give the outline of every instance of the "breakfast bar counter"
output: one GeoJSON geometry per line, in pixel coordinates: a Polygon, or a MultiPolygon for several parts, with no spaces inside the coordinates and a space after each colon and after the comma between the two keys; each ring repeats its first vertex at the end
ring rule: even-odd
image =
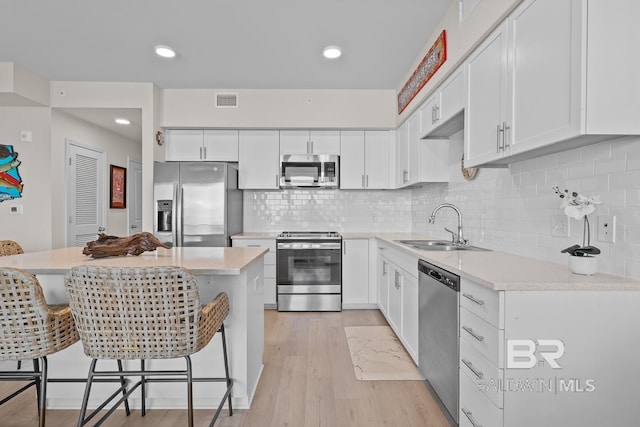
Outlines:
{"type": "MultiPolygon", "coordinates": [[[[87,265],[107,267],[134,267],[179,266],[189,270],[197,279],[201,301],[205,303],[211,300],[220,292],[226,292],[230,300],[230,312],[225,322],[231,373],[234,383],[232,391],[232,401],[235,408],[249,408],[262,371],[262,355],[264,347],[263,286],[264,256],[267,251],[261,248],[228,248],[183,247],[167,249],[162,248],[136,256],[127,256],[93,259],[82,254],[82,247],[66,248],[8,256],[0,258],[0,266],[26,270],[36,275],[49,304],[62,303],[67,301],[64,285],[64,278],[67,271],[75,265],[87,265]]],[[[90,360],[84,353],[79,342],[66,349],[49,357],[50,378],[86,378],[90,360]]],[[[211,342],[192,357],[195,377],[225,376],[220,337],[217,333],[211,342]]],[[[147,408],[186,408],[186,386],[169,383],[153,383],[148,386],[147,408]]],[[[81,403],[84,383],[50,383],[46,405],[52,409],[78,409],[81,403]]],[[[194,387],[194,408],[214,408],[224,393],[225,388],[222,383],[196,383],[194,387]]],[[[89,406],[98,403],[112,392],[113,386],[109,384],[97,384],[89,406]]],[[[150,361],[153,368],[168,369],[184,369],[184,359],[150,361]]],[[[130,400],[134,408],[140,408],[139,393],[134,393],[130,400]]]]}

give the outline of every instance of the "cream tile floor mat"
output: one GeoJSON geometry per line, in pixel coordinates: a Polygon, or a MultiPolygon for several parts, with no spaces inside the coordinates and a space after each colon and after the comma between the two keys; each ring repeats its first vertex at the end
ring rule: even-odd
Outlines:
{"type": "Polygon", "coordinates": [[[389,326],[357,326],[357,327],[344,327],[347,339],[356,378],[360,380],[422,380],[413,361],[389,326]]]}

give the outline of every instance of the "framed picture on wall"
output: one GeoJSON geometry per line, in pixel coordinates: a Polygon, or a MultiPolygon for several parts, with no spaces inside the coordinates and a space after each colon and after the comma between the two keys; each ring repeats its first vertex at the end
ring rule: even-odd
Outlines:
{"type": "Polygon", "coordinates": [[[110,208],[122,209],[126,208],[126,168],[113,165],[110,165],[110,208]]]}

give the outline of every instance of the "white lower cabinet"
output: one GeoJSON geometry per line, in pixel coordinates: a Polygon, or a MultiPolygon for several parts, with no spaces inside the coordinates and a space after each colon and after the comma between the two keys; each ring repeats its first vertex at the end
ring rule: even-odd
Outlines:
{"type": "Polygon", "coordinates": [[[232,246],[237,247],[247,247],[266,248],[270,251],[264,256],[264,302],[265,308],[276,308],[276,243],[274,238],[260,239],[237,239],[232,239],[232,246]]]}
{"type": "Polygon", "coordinates": [[[407,350],[414,360],[417,361],[418,349],[418,312],[419,308],[418,289],[418,279],[404,271],[402,278],[402,308],[401,312],[402,322],[402,337],[407,350]]]}
{"type": "Polygon", "coordinates": [[[640,293],[620,291],[496,291],[461,278],[460,303],[460,395],[459,426],[533,427],[542,426],[563,427],[567,426],[596,427],[607,425],[637,425],[637,386],[640,382],[640,370],[636,369],[640,347],[637,338],[637,326],[640,322],[640,293]]]}
{"type": "Polygon", "coordinates": [[[342,300],[343,308],[356,308],[360,304],[369,304],[369,243],[368,239],[343,239],[342,272],[342,300]]]}
{"type": "Polygon", "coordinates": [[[377,303],[380,310],[386,317],[388,315],[389,293],[390,283],[390,265],[388,260],[379,254],[377,260],[377,286],[378,294],[377,303]]]}
{"type": "Polygon", "coordinates": [[[418,314],[419,304],[418,297],[417,258],[400,252],[389,247],[378,245],[378,287],[379,291],[378,306],[388,322],[416,364],[418,363],[418,314]]]}

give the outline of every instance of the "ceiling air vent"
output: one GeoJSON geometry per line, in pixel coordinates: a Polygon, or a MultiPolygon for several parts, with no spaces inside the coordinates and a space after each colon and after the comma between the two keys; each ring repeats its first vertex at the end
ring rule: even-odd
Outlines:
{"type": "Polygon", "coordinates": [[[216,108],[238,108],[238,94],[234,93],[216,93],[216,108]]]}

